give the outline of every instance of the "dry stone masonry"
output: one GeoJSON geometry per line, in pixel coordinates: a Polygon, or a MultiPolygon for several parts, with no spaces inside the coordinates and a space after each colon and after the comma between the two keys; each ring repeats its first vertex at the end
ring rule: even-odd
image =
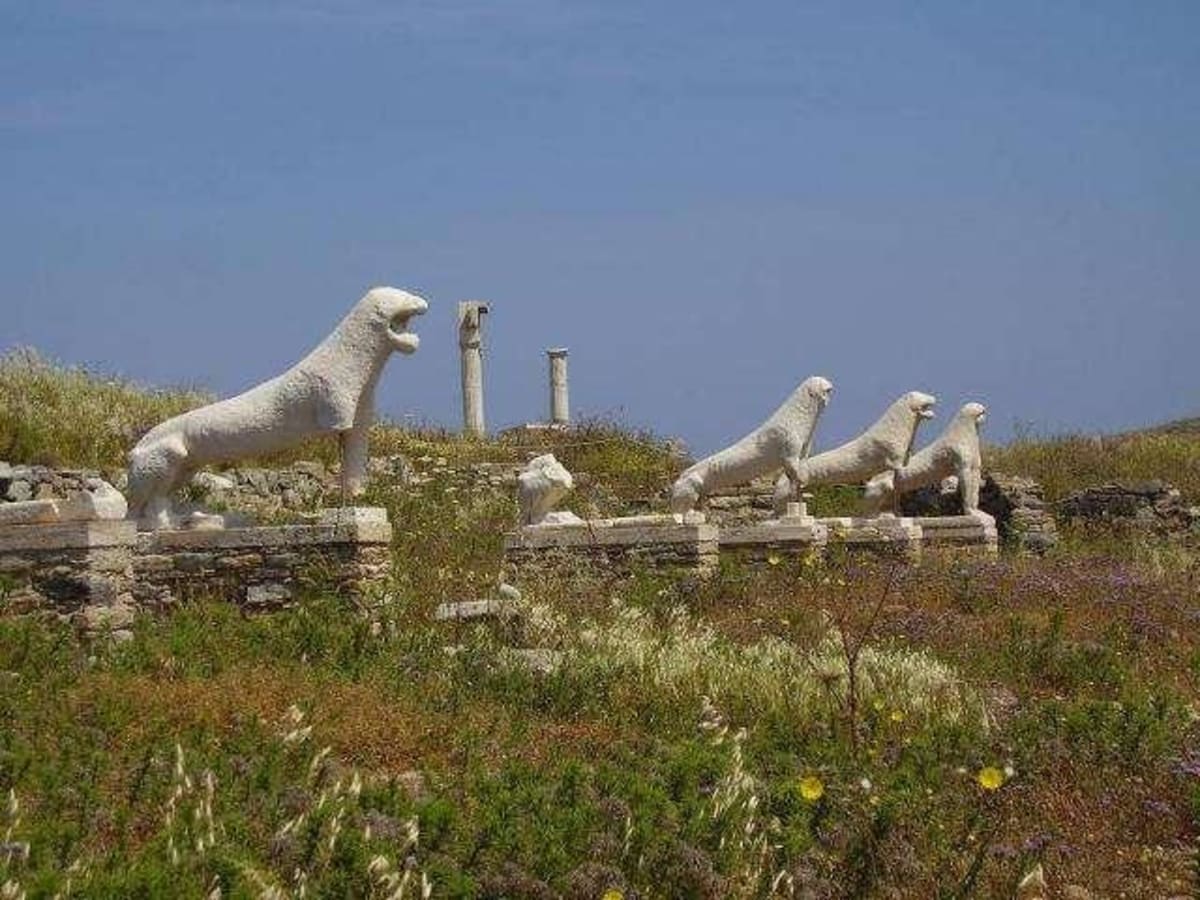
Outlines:
{"type": "Polygon", "coordinates": [[[308,588],[333,588],[365,605],[377,601],[390,571],[391,527],[384,509],[348,507],[324,510],[315,521],[305,524],[218,529],[161,530],[138,534],[133,566],[135,599],[142,608],[159,611],[199,597],[223,599],[251,611],[269,610],[290,604],[308,588]]]}

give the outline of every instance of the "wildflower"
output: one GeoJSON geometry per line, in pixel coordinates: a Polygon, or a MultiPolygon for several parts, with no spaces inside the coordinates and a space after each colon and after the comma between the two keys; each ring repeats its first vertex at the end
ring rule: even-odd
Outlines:
{"type": "Polygon", "coordinates": [[[768,556],[767,561],[770,566],[777,566],[781,563],[781,558],[776,554],[772,554],[768,556]]]}
{"type": "Polygon", "coordinates": [[[1005,773],[1001,770],[993,766],[986,766],[979,771],[976,778],[981,787],[988,791],[994,791],[1002,787],[1006,780],[1005,773]]]}
{"type": "Polygon", "coordinates": [[[898,709],[892,711],[889,717],[891,722],[896,723],[900,723],[904,721],[905,715],[903,711],[898,709]]]}
{"type": "Polygon", "coordinates": [[[624,900],[624,895],[622,891],[617,888],[609,888],[601,895],[601,900],[624,900]]]}
{"type": "Polygon", "coordinates": [[[862,790],[866,792],[870,792],[873,787],[872,783],[869,778],[863,776],[859,783],[862,790]]]}
{"type": "Polygon", "coordinates": [[[814,803],[820,800],[824,795],[824,785],[820,778],[814,775],[809,775],[800,779],[799,785],[800,793],[803,799],[810,803],[814,803]]]}

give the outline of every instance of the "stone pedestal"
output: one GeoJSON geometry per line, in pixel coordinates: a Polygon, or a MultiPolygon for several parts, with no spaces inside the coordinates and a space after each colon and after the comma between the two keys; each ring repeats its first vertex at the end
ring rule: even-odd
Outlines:
{"type": "Polygon", "coordinates": [[[827,546],[830,553],[864,551],[911,561],[919,560],[922,546],[922,529],[913,519],[886,514],[871,517],[846,517],[822,518],[815,520],[829,530],[827,546]]]}
{"type": "Polygon", "coordinates": [[[197,598],[220,598],[252,610],[277,609],[294,601],[304,588],[329,586],[361,601],[386,581],[390,568],[391,527],[384,509],[368,508],[325,509],[312,524],[217,529],[163,530],[138,534],[134,566],[134,593],[140,607],[157,610],[197,598]]]}
{"type": "Polygon", "coordinates": [[[998,532],[992,516],[982,513],[964,515],[917,517],[912,520],[921,530],[924,550],[973,556],[994,557],[998,555],[998,532]]]}
{"type": "Polygon", "coordinates": [[[89,632],[126,629],[133,619],[132,564],[136,534],[134,523],[123,520],[97,520],[0,526],[0,610],[17,613],[44,612],[67,618],[89,632]]]}
{"type": "Polygon", "coordinates": [[[721,526],[719,533],[720,551],[744,562],[763,563],[775,557],[802,556],[815,552],[820,553],[827,544],[829,534],[827,528],[811,517],[798,515],[755,523],[721,526]]]}
{"type": "Polygon", "coordinates": [[[505,536],[504,551],[506,564],[519,571],[526,567],[542,568],[592,566],[607,570],[632,571],[640,568],[688,572],[703,575],[715,570],[718,563],[718,532],[716,526],[693,520],[681,522],[670,516],[641,516],[629,520],[613,519],[592,521],[573,525],[544,525],[524,527],[505,536]]]}

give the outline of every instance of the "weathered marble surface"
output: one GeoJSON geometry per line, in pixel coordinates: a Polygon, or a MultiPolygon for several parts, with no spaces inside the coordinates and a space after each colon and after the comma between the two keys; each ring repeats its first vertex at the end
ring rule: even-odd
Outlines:
{"type": "Polygon", "coordinates": [[[337,433],[342,443],[341,487],[346,497],[356,496],[365,484],[368,432],[374,418],[374,389],[387,360],[394,351],[410,354],[418,349],[420,339],[408,330],[409,321],[428,309],[423,298],[386,286],[370,290],[319,346],[287,372],[241,394],[169,419],[148,432],[129,453],[129,515],[145,528],[154,529],[175,525],[168,496],[202,466],[275,452],[316,434],[337,433]]]}
{"type": "Polygon", "coordinates": [[[808,455],[817,422],[829,399],[834,385],[827,379],[817,375],[805,380],[763,424],[731,446],[695,464],[683,472],[672,487],[670,505],[673,512],[682,513],[693,509],[708,494],[721,488],[750,482],[755,478],[783,469],[794,478],[798,477],[802,460],[808,455]]]}
{"type": "Polygon", "coordinates": [[[944,430],[934,441],[914,454],[898,472],[882,472],[869,480],[865,487],[864,504],[868,514],[894,508],[896,496],[938,483],[950,476],[956,477],[964,514],[978,511],[982,469],[982,462],[979,431],[986,416],[986,406],[977,402],[970,402],[963,405],[944,430]]]}
{"type": "Polygon", "coordinates": [[[810,517],[797,517],[770,520],[751,524],[721,526],[719,530],[719,544],[722,553],[731,553],[745,562],[763,563],[781,556],[791,556],[823,551],[829,539],[829,529],[810,517]]]}
{"type": "Polygon", "coordinates": [[[462,401],[464,425],[464,433],[470,436],[480,437],[486,434],[484,403],[482,350],[482,329],[484,316],[491,312],[488,304],[477,301],[460,301],[457,310],[457,324],[460,353],[462,401]]]}
{"type": "Polygon", "coordinates": [[[788,501],[794,499],[799,490],[816,484],[859,484],[882,472],[894,473],[908,461],[919,423],[933,416],[936,397],[917,391],[910,391],[898,398],[868,430],[849,442],[801,461],[793,474],[785,471],[776,482],[774,498],[777,513],[782,515],[788,501]]]}
{"type": "Polygon", "coordinates": [[[522,526],[540,526],[580,524],[582,520],[570,511],[555,511],[554,507],[574,488],[574,481],[569,471],[551,454],[543,454],[532,459],[517,477],[518,507],[522,526]]]}
{"type": "Polygon", "coordinates": [[[549,362],[550,406],[550,424],[558,426],[567,426],[570,422],[569,386],[568,377],[568,348],[553,348],[546,350],[549,362]]]}
{"type": "Polygon", "coordinates": [[[885,556],[894,556],[910,561],[920,560],[923,535],[921,527],[912,519],[886,515],[870,517],[839,517],[817,518],[817,522],[828,529],[828,546],[832,554],[840,549],[847,552],[868,551],[885,556]]]}
{"type": "Polygon", "coordinates": [[[998,534],[994,519],[986,513],[977,511],[968,514],[944,516],[916,517],[912,521],[921,528],[923,546],[928,549],[964,552],[979,556],[992,557],[998,555],[998,534]]]}

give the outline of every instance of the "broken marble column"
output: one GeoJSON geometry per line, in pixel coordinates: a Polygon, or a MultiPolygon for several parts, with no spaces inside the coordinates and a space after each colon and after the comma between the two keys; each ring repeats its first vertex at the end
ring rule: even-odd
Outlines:
{"type": "Polygon", "coordinates": [[[458,305],[458,327],[461,358],[461,370],[464,434],[478,438],[486,433],[484,412],[482,350],[482,317],[490,311],[486,303],[474,301],[461,301],[458,305]]]}
{"type": "Polygon", "coordinates": [[[553,348],[546,351],[549,361],[550,395],[550,424],[564,426],[570,423],[568,376],[568,348],[553,348]]]}

